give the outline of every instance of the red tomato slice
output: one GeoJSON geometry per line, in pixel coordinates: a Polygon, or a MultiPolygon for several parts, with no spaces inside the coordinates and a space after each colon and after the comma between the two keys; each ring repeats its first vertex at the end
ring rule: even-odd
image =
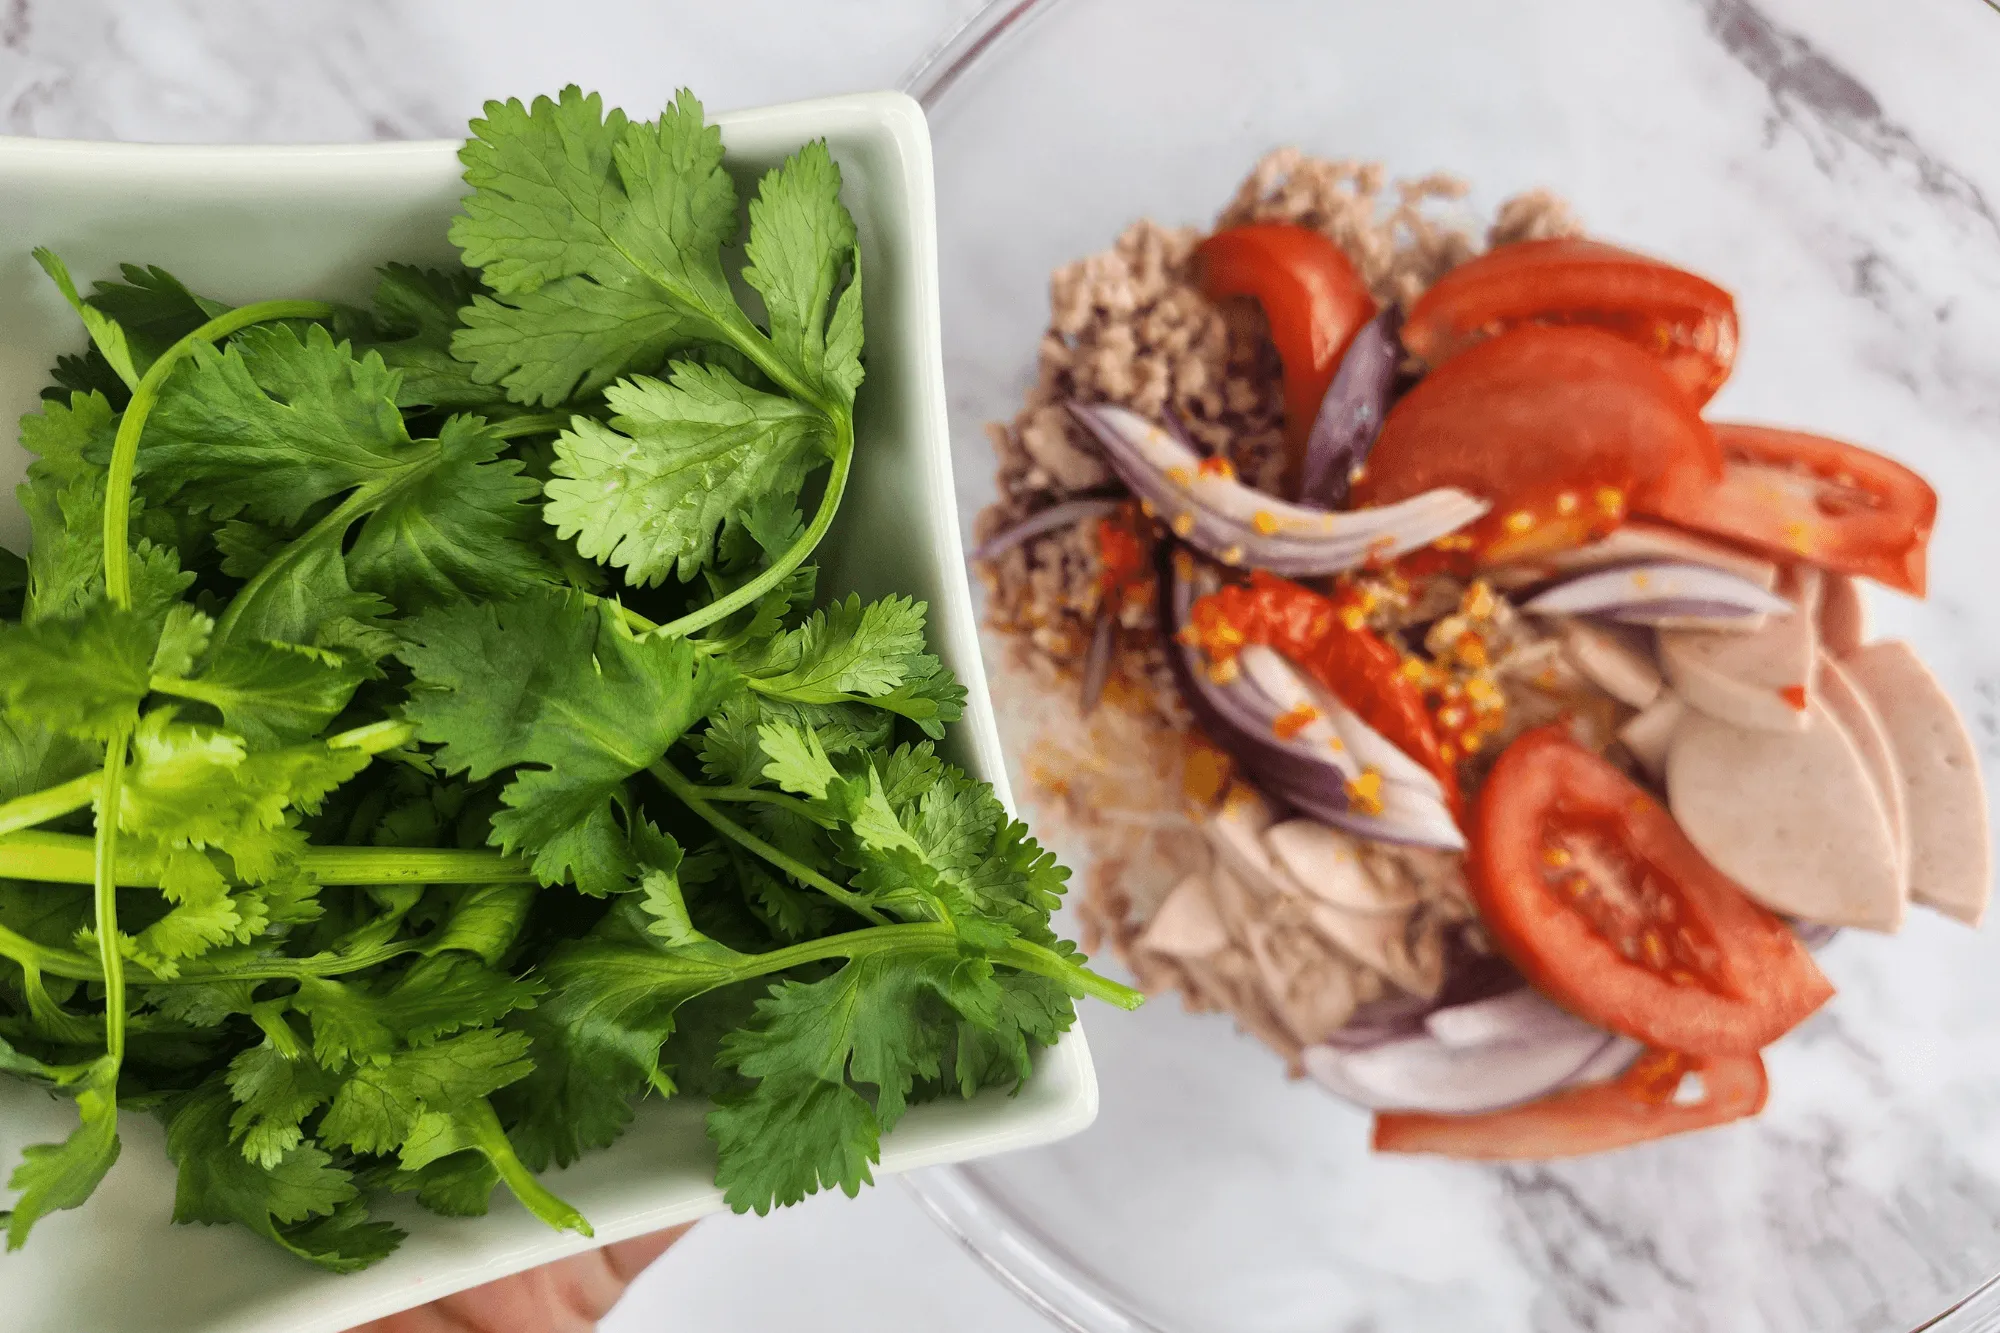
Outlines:
{"type": "Polygon", "coordinates": [[[1377,1151],[1432,1154],[1479,1161],[1542,1161],[1593,1154],[1754,1116],[1762,1111],[1769,1091],[1765,1068],[1757,1054],[1702,1059],[1659,1050],[1644,1052],[1627,1072],[1613,1080],[1567,1089],[1527,1104],[1478,1115],[1454,1116],[1415,1112],[1378,1113],[1374,1123],[1373,1146],[1377,1151]],[[1683,1101],[1678,1099],[1689,1073],[1700,1076],[1699,1096],[1683,1101]]]}
{"type": "Polygon", "coordinates": [[[1375,301],[1351,262],[1335,243],[1317,231],[1290,224],[1260,223],[1227,228],[1209,237],[1197,250],[1203,289],[1211,299],[1249,296],[1261,304],[1284,369],[1284,399],[1289,469],[1294,478],[1302,463],[1305,443],[1328,387],[1353,336],[1378,313],[1375,301]]]}
{"type": "Polygon", "coordinates": [[[1796,431],[1737,424],[1716,424],[1713,428],[1725,460],[1724,474],[1716,485],[1669,491],[1634,504],[1643,512],[1792,559],[1801,559],[1834,570],[1864,576],[1921,597],[1925,593],[1927,545],[1936,516],[1937,494],[1921,476],[1880,454],[1832,439],[1796,431]]]}
{"type": "Polygon", "coordinates": [[[1306,671],[1378,733],[1439,778],[1454,809],[1458,799],[1455,767],[1442,756],[1435,727],[1420,687],[1402,672],[1402,658],[1395,648],[1367,629],[1358,610],[1259,569],[1248,586],[1231,584],[1195,602],[1187,623],[1197,643],[1215,660],[1227,660],[1249,642],[1268,646],[1306,671]]]}
{"type": "Polygon", "coordinates": [[[1693,404],[1651,356],[1612,334],[1593,329],[1527,326],[1484,340],[1432,371],[1390,410],[1354,494],[1356,505],[1392,503],[1440,486],[1456,486],[1494,501],[1494,511],[1469,533],[1476,553],[1489,561],[1520,558],[1593,541],[1623,521],[1627,504],[1713,485],[1722,475],[1721,452],[1693,404]]]}
{"type": "Polygon", "coordinates": [[[1500,757],[1481,792],[1470,833],[1472,881],[1482,920],[1511,960],[1542,992],[1587,1020],[1652,1045],[1705,1057],[1751,1055],[1799,1023],[1834,992],[1795,933],[1706,861],[1663,807],[1609,763],[1575,743],[1559,725],[1525,732],[1500,757]]]}
{"type": "Polygon", "coordinates": [[[1730,374],[1736,349],[1738,325],[1732,296],[1710,281],[1652,258],[1598,242],[1580,239],[1555,239],[1506,244],[1452,270],[1429,289],[1412,310],[1402,332],[1404,345],[1434,367],[1491,335],[1522,324],[1584,325],[1609,331],[1650,353],[1697,405],[1707,402],[1730,374]]]}

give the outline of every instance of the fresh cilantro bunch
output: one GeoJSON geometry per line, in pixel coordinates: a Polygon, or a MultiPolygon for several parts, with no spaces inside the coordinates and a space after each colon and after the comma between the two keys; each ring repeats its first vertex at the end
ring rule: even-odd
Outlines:
{"type": "Polygon", "coordinates": [[[22,425],[31,549],[0,572],[0,1067],[75,1102],[80,1123],[64,1142],[31,1147],[11,1176],[10,1247],[51,1211],[81,1205],[118,1156],[120,1112],[157,1113],[179,1172],[175,1220],[241,1223],[310,1262],[345,1272],[386,1255],[400,1234],[369,1211],[387,1190],[449,1215],[482,1214],[499,1182],[551,1226],[589,1229],[534,1173],[612,1142],[645,1096],[705,1095],[719,1183],[739,1211],[867,1182],[883,1134],[913,1102],[1020,1082],[1087,993],[1131,1005],[1137,996],[1092,974],[1048,925],[1067,876],[993,797],[934,751],[964,694],[926,645],[921,602],[819,597],[811,556],[837,511],[857,445],[852,405],[863,375],[860,252],[825,145],[809,144],[759,183],[743,224],[719,137],[690,95],[641,124],[570,88],[554,101],[491,103],[462,153],[471,192],[450,231],[467,267],[446,273],[388,265],[369,310],[291,299],[229,308],[148,267],[80,293],[55,255],[38,255],[90,335],[22,425]]]}

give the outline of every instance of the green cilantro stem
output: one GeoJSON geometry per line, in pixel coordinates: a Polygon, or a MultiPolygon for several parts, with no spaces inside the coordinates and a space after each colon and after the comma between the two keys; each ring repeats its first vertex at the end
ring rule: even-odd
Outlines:
{"type": "MultiPolygon", "coordinates": [[[[961,942],[953,926],[939,922],[916,922],[873,927],[804,942],[755,955],[743,955],[739,975],[727,984],[753,979],[813,962],[893,952],[957,951],[961,942]]],[[[1053,979],[1073,993],[1098,998],[1128,1011],[1137,1009],[1145,1000],[1141,993],[1095,973],[1046,947],[1017,939],[991,953],[993,963],[1053,979]]]]}
{"type": "MultiPolygon", "coordinates": [[[[170,346],[141,376],[121,417],[107,470],[102,541],[106,597],[118,608],[129,610],[132,602],[129,532],[133,482],[141,433],[168,377],[194,348],[259,322],[292,317],[323,318],[336,313],[330,304],[307,301],[273,301],[244,306],[212,319],[170,346]]],[[[122,1061],[125,1045],[125,979],[117,917],[117,851],[121,798],[131,727],[127,725],[109,740],[99,788],[97,826],[93,852],[94,927],[98,942],[105,990],[107,1052],[112,1062],[122,1061]]]]}
{"type": "Polygon", "coordinates": [[[107,746],[106,759],[101,777],[101,800],[93,846],[93,876],[94,922],[99,946],[104,988],[107,1055],[114,1061],[121,1061],[125,1047],[125,976],[119,942],[116,896],[116,867],[119,836],[119,811],[131,727],[122,728],[107,746]]]}
{"type": "Polygon", "coordinates": [[[103,772],[99,770],[87,773],[60,785],[24,795],[0,805],[0,834],[11,833],[36,826],[86,806],[96,797],[103,784],[103,772]]]}
{"type": "MultiPolygon", "coordinates": [[[[399,883],[466,884],[533,882],[535,876],[527,863],[492,851],[380,847],[315,847],[302,852],[296,864],[302,874],[321,885],[362,885],[399,883]]],[[[0,877],[54,883],[95,883],[93,838],[28,830],[0,836],[0,877]]],[[[158,866],[122,865],[116,869],[119,885],[129,887],[157,887],[158,866]]]]}
{"type": "Polygon", "coordinates": [[[889,920],[860,896],[786,854],[719,812],[704,796],[704,789],[691,782],[665,761],[661,759],[646,770],[690,809],[727,838],[770,863],[799,882],[814,888],[878,926],[889,925],[889,920]]]}
{"type": "MultiPolygon", "coordinates": [[[[823,827],[834,828],[838,822],[802,799],[760,788],[737,786],[711,787],[693,787],[708,802],[741,803],[757,803],[784,809],[823,827]]],[[[4,814],[4,807],[0,807],[0,814],[4,814]]]]}
{"type": "Polygon", "coordinates": [[[568,426],[573,417],[570,412],[526,414],[488,423],[488,431],[497,438],[508,440],[530,435],[559,432],[568,426]]]}
{"type": "Polygon", "coordinates": [[[140,435],[169,375],[198,344],[210,343],[254,324],[288,318],[317,319],[333,317],[337,308],[325,302],[298,300],[258,302],[232,310],[205,323],[170,346],[141,377],[120,420],[108,468],[103,528],[106,592],[115,605],[129,607],[131,598],[129,532],[131,489],[140,435]]]}
{"type": "Polygon", "coordinates": [[[846,409],[826,409],[835,431],[831,470],[819,506],[805,533],[761,574],[723,596],[653,630],[664,638],[684,637],[721,620],[756,602],[790,575],[815,550],[834,520],[850,475],[855,444],[852,416],[846,409]]]}
{"type": "Polygon", "coordinates": [[[357,486],[341,503],[266,561],[237,592],[217,622],[211,638],[211,647],[228,642],[245,610],[253,605],[264,588],[275,581],[289,577],[297,563],[321,542],[342,533],[358,519],[376,506],[384,491],[393,487],[394,481],[357,486]]]}
{"type": "Polygon", "coordinates": [[[586,1237],[594,1237],[593,1229],[581,1213],[542,1184],[518,1157],[489,1101],[484,1098],[476,1098],[458,1113],[460,1120],[471,1129],[474,1142],[523,1206],[538,1218],[555,1229],[574,1231],[586,1237]]]}

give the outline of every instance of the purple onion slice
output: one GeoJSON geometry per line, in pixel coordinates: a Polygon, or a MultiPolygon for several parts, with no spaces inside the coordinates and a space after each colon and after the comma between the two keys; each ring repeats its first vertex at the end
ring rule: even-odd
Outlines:
{"type": "Polygon", "coordinates": [[[1625,623],[1648,624],[1694,618],[1724,626],[1732,621],[1759,624],[1763,616],[1790,614],[1794,608],[1790,602],[1743,576],[1708,566],[1682,562],[1644,562],[1595,570],[1554,584],[1521,603],[1532,614],[1602,615],[1625,623]]]}
{"type": "Polygon", "coordinates": [[[1403,353],[1398,334],[1401,321],[1399,309],[1392,304],[1356,333],[1349,345],[1321,403],[1305,448],[1300,491],[1301,504],[1333,510],[1346,502],[1353,470],[1366,460],[1389,407],[1403,353]]]}
{"type": "Polygon", "coordinates": [[[1162,625],[1173,646],[1167,657],[1183,697],[1204,732],[1228,753],[1267,797],[1304,815],[1370,840],[1460,850],[1466,844],[1439,791],[1385,779],[1380,787],[1381,811],[1366,812],[1353,808],[1348,785],[1364,773],[1354,746],[1330,743],[1339,736],[1335,729],[1315,730],[1327,720],[1319,717],[1290,736],[1279,735],[1278,718],[1313,699],[1294,667],[1268,650],[1246,649],[1233,676],[1217,682],[1195,649],[1179,642],[1178,631],[1187,621],[1196,590],[1182,575],[1178,561],[1168,560],[1160,580],[1162,625]],[[1285,696],[1274,699],[1265,686],[1285,696]]]}
{"type": "Polygon", "coordinates": [[[1121,502],[1118,498],[1099,497],[1072,499],[1039,511],[1025,518],[1018,523],[993,535],[974,548],[971,555],[974,560],[989,561],[1038,536],[1091,519],[1105,516],[1115,512],[1121,502]]]}
{"type": "Polygon", "coordinates": [[[1444,487],[1389,506],[1337,513],[1292,504],[1243,485],[1228,468],[1202,458],[1166,430],[1116,405],[1069,405],[1073,414],[1098,440],[1117,475],[1181,540],[1226,565],[1261,568],[1286,577],[1323,575],[1357,567],[1372,559],[1389,559],[1437,540],[1484,515],[1490,504],[1463,491],[1444,487]]]}
{"type": "Polygon", "coordinates": [[[1308,1072],[1325,1087],[1353,1103],[1374,1110],[1409,1110],[1448,1114],[1477,1114],[1531,1101],[1563,1087],[1599,1058],[1615,1037],[1573,1018],[1569,1027],[1547,1031],[1531,1040],[1455,1048],[1426,1033],[1357,1050],[1322,1045],[1308,1048],[1302,1056],[1308,1072]]]}
{"type": "Polygon", "coordinates": [[[1109,678],[1117,637],[1117,616],[1108,608],[1100,612],[1083,664],[1081,687],[1081,705],[1083,713],[1089,715],[1101,700],[1109,678]]]}

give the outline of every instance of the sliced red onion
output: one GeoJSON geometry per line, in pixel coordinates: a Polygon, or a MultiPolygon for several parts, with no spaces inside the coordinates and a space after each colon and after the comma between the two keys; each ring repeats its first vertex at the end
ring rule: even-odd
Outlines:
{"type": "Polygon", "coordinates": [[[1224,468],[1202,468],[1203,458],[1168,432],[1120,406],[1070,404],[1070,410],[1101,444],[1108,460],[1123,481],[1183,541],[1224,564],[1261,568],[1290,578],[1329,574],[1360,566],[1371,559],[1387,559],[1425,545],[1477,519],[1490,507],[1487,502],[1451,487],[1430,491],[1394,505],[1337,513],[1292,504],[1247,487],[1224,468]]]}
{"type": "Polygon", "coordinates": [[[1384,780],[1380,789],[1381,812],[1367,813],[1351,808],[1347,785],[1364,773],[1353,745],[1334,748],[1313,722],[1289,739],[1277,736],[1276,721],[1296,704],[1310,699],[1297,672],[1277,654],[1254,648],[1244,650],[1248,662],[1228,684],[1215,683],[1196,650],[1178,642],[1178,631],[1187,621],[1195,593],[1169,561],[1161,580],[1161,621],[1175,648],[1167,657],[1185,700],[1206,734],[1229,753],[1267,796],[1305,815],[1373,841],[1461,850],[1466,844],[1439,792],[1384,780]],[[1253,667],[1291,701],[1273,700],[1252,674],[1253,667]]]}
{"type": "Polygon", "coordinates": [[[1533,989],[1526,987],[1469,1003],[1437,1008],[1425,1017],[1425,1028],[1431,1036],[1452,1049],[1534,1042],[1589,1026],[1533,989]]]}
{"type": "Polygon", "coordinates": [[[1645,1049],[1643,1043],[1621,1036],[1613,1036],[1601,1052],[1573,1075],[1563,1086],[1570,1087],[1609,1080],[1622,1074],[1645,1049]]]}
{"type": "Polygon", "coordinates": [[[1328,1045],[1309,1047],[1302,1055],[1307,1071],[1325,1087],[1353,1103],[1371,1110],[1414,1110],[1445,1114],[1475,1114],[1531,1101],[1563,1086],[1601,1056],[1614,1037],[1579,1021],[1572,1030],[1548,1033],[1534,1040],[1456,1049],[1425,1033],[1359,1050],[1344,1050],[1328,1045]]]}
{"type": "Polygon", "coordinates": [[[987,562],[1042,534],[1114,513],[1122,501],[1114,497],[1094,497],[1068,500],[1037,512],[982,542],[971,553],[973,559],[987,562]]]}
{"type": "Polygon", "coordinates": [[[1441,803],[1445,800],[1444,788],[1435,775],[1370,726],[1333,694],[1308,677],[1304,682],[1315,705],[1324,711],[1361,768],[1380,772],[1386,781],[1429,794],[1441,803]]]}
{"type": "Polygon", "coordinates": [[[1401,321],[1399,309],[1392,304],[1355,334],[1318,410],[1305,449],[1300,491],[1301,504],[1333,510],[1346,502],[1353,470],[1365,461],[1387,412],[1403,353],[1398,334],[1401,321]]]}
{"type": "Polygon", "coordinates": [[[1808,949],[1816,952],[1830,943],[1840,933],[1841,927],[1795,919],[1789,922],[1794,933],[1808,949]]]}
{"type": "Polygon", "coordinates": [[[1108,681],[1117,635],[1117,617],[1108,609],[1100,612],[1082,667],[1081,698],[1082,712],[1087,715],[1092,712],[1100,701],[1108,681]]]}
{"type": "Polygon", "coordinates": [[[1695,618],[1725,626],[1729,621],[1750,621],[1771,614],[1789,614],[1794,608],[1789,601],[1737,574],[1707,566],[1681,562],[1646,562],[1599,569],[1556,583],[1523,602],[1522,609],[1537,614],[1602,615],[1627,623],[1646,624],[1695,618]]]}

